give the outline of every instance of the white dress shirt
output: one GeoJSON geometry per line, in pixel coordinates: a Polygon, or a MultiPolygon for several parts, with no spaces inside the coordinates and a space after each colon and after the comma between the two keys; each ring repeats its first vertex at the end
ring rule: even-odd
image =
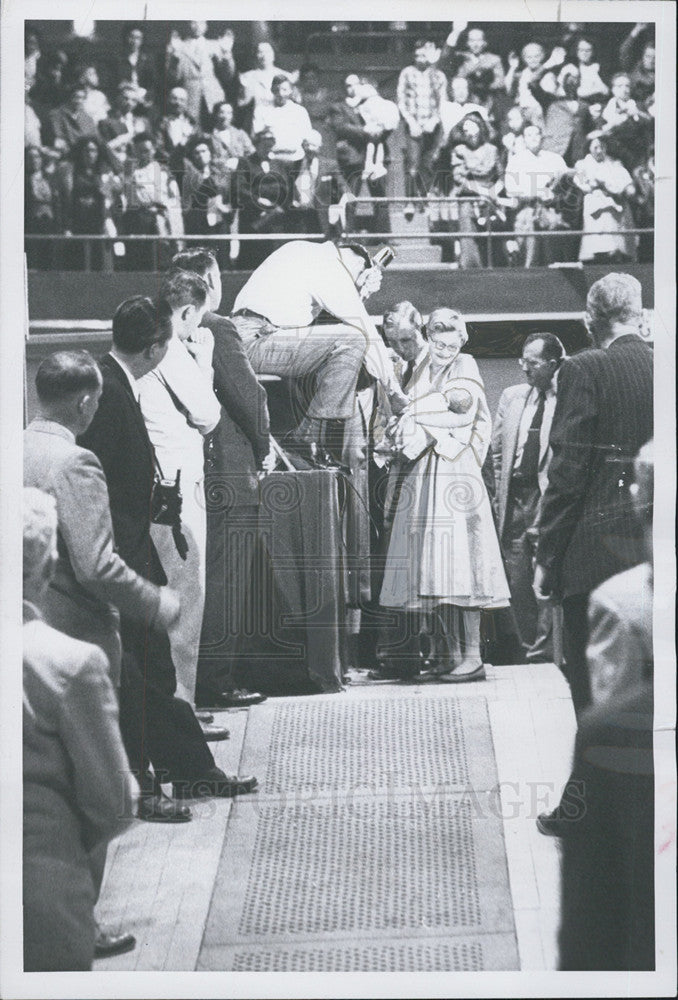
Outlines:
{"type": "Polygon", "coordinates": [[[556,179],[566,172],[567,166],[563,158],[557,153],[541,149],[536,155],[527,149],[523,149],[516,152],[509,157],[505,174],[505,188],[508,196],[524,199],[534,199],[543,195],[556,179]]]}
{"type": "Polygon", "coordinates": [[[210,382],[178,337],[172,336],[167,353],[158,367],[145,375],[138,382],[140,404],[148,432],[164,477],[173,480],[178,470],[182,470],[182,481],[196,483],[204,476],[203,436],[215,428],[220,418],[220,404],[213,391],[210,382]]]}
{"type": "Polygon", "coordinates": [[[324,309],[339,321],[362,331],[369,342],[364,364],[369,373],[379,380],[390,392],[400,393],[400,388],[389,353],[362,301],[350,273],[340,258],[338,249],[330,242],[318,244],[303,240],[295,240],[287,243],[269,255],[253,273],[235,299],[233,311],[248,309],[264,316],[277,328],[301,329],[309,327],[324,309]]]}
{"type": "Polygon", "coordinates": [[[300,105],[291,100],[281,106],[273,105],[261,105],[255,109],[252,131],[255,135],[265,128],[270,128],[275,138],[275,145],[270,156],[282,162],[297,162],[303,159],[304,153],[302,146],[302,141],[311,137],[312,125],[307,110],[300,105]]]}

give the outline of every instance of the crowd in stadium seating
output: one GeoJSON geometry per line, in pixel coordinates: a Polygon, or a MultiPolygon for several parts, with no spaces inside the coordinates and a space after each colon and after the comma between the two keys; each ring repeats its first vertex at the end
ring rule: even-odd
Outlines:
{"type": "MultiPolygon", "coordinates": [[[[150,242],[123,240],[125,235],[196,236],[332,233],[348,226],[356,231],[391,232],[392,216],[386,203],[352,202],[354,197],[405,196],[397,228],[413,219],[417,208],[427,213],[432,242],[443,246],[443,259],[467,267],[491,264],[651,259],[652,237],[624,235],[623,230],[653,226],[655,44],[650,25],[636,24],[618,49],[600,62],[585,25],[564,25],[562,39],[544,44],[527,25],[520,51],[490,52],[482,27],[453,28],[442,48],[426,37],[414,44],[411,62],[400,71],[394,101],[384,99],[371,76],[349,72],[341,93],[331,92],[313,63],[284,71],[270,42],[260,42],[253,51],[254,69],[234,60],[234,32],[228,27],[216,38],[206,22],[192,21],[169,33],[165,51],[147,51],[143,25],[125,24],[119,50],[106,74],[94,61],[45,44],[35,28],[27,28],[25,43],[26,234],[109,235],[88,257],[90,266],[148,267],[156,260],[150,242]],[[404,191],[389,176],[393,158],[403,156],[404,191]],[[479,239],[454,233],[486,234],[489,226],[496,237],[479,239]],[[522,235],[541,231],[565,233],[551,238],[522,235]],[[437,197],[430,205],[409,199],[437,197]]],[[[279,243],[273,240],[228,240],[217,244],[220,265],[252,269],[279,243]]],[[[70,241],[57,259],[47,242],[31,241],[28,266],[83,266],[82,241],[70,241]]]]}

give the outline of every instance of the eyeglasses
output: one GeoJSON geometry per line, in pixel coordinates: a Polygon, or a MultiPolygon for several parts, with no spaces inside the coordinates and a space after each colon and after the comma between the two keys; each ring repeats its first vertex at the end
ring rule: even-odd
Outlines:
{"type": "Polygon", "coordinates": [[[534,370],[538,368],[547,363],[545,360],[536,361],[532,361],[521,358],[518,361],[519,366],[525,371],[530,370],[534,370]]]}
{"type": "Polygon", "coordinates": [[[429,342],[437,351],[446,353],[450,354],[458,352],[461,349],[459,345],[449,345],[444,342],[436,340],[430,340],[429,342]]]}

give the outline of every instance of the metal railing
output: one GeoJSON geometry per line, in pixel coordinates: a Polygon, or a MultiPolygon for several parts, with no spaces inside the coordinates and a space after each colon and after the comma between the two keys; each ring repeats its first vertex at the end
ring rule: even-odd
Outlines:
{"type": "MultiPolygon", "coordinates": [[[[654,235],[654,228],[639,227],[620,229],[598,230],[593,234],[581,229],[544,229],[524,230],[493,228],[491,209],[497,204],[487,196],[444,197],[420,196],[410,198],[402,196],[375,197],[359,196],[347,201],[345,221],[340,230],[332,233],[284,233],[247,234],[237,233],[172,236],[153,234],[84,235],[42,234],[25,234],[25,243],[31,267],[31,250],[44,245],[49,249],[38,270],[59,269],[59,264],[74,263],[64,251],[69,247],[82,247],[82,258],[75,267],[66,267],[65,270],[92,270],[95,247],[101,247],[97,270],[114,271],[114,260],[122,261],[131,245],[151,243],[151,253],[147,266],[154,270],[161,267],[160,254],[169,257],[188,244],[225,244],[249,242],[285,242],[297,239],[320,241],[338,237],[344,239],[358,236],[366,242],[383,241],[418,241],[434,239],[436,244],[450,243],[466,238],[484,242],[486,247],[487,267],[493,268],[493,241],[533,238],[550,241],[559,238],[579,238],[586,235],[605,236],[631,236],[654,235]],[[355,209],[359,204],[390,205],[407,203],[445,206],[449,209],[464,203],[482,204],[487,208],[484,225],[477,229],[467,230],[458,229],[456,220],[449,220],[450,231],[400,231],[396,230],[372,231],[357,227],[355,209]]],[[[577,264],[576,260],[563,260],[563,264],[577,264]]]]}
{"type": "MultiPolygon", "coordinates": [[[[361,43],[365,43],[364,55],[375,55],[379,50],[379,42],[385,42],[382,50],[385,55],[392,55],[398,59],[391,64],[361,65],[361,72],[386,71],[384,70],[399,71],[404,66],[403,57],[409,54],[415,41],[421,37],[421,31],[412,29],[383,31],[364,31],[347,28],[342,30],[315,32],[307,36],[305,48],[305,60],[313,60],[315,55],[329,51],[336,54],[346,53],[347,49],[353,52],[362,52],[361,43]]],[[[444,32],[434,32],[441,44],[444,40],[444,32]]],[[[426,37],[432,36],[427,32],[426,37]]]]}

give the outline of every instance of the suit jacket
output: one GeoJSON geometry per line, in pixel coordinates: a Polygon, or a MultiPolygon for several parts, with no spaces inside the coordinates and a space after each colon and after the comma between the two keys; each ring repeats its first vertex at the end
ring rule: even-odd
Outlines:
{"type": "Polygon", "coordinates": [[[636,335],[627,335],[614,340],[606,350],[588,350],[566,360],[559,370],[558,395],[550,439],[553,455],[549,469],[549,482],[542,502],[537,560],[547,571],[545,584],[564,596],[588,593],[605,579],[642,561],[642,535],[627,488],[631,477],[632,459],[653,434],[653,351],[636,335]]]}
{"type": "Polygon", "coordinates": [[[214,372],[214,391],[221,405],[221,418],[207,445],[210,462],[207,469],[206,486],[208,505],[212,502],[212,490],[225,507],[250,505],[258,503],[258,482],[256,474],[269,450],[269,419],[266,390],[257,380],[236,329],[230,319],[208,311],[201,322],[214,334],[213,368],[214,372]]]}
{"type": "Polygon", "coordinates": [[[638,684],[606,704],[592,708],[582,715],[576,739],[572,778],[581,783],[581,812],[562,842],[563,849],[559,970],[566,971],[603,970],[653,970],[655,966],[653,708],[652,682],[648,679],[639,679],[638,684]]]}
{"type": "MultiPolygon", "coordinates": [[[[525,408],[531,387],[525,383],[509,387],[503,391],[499,401],[493,424],[492,443],[492,456],[494,465],[495,499],[499,536],[501,539],[506,519],[510,482],[516,454],[521,417],[525,408]]],[[[539,460],[538,481],[541,494],[545,491],[548,480],[548,466],[551,455],[549,446],[541,444],[539,460]]]]}
{"type": "Polygon", "coordinates": [[[162,585],[168,583],[150,535],[151,513],[151,500],[155,475],[154,454],[139,405],[124,371],[109,353],[99,362],[103,377],[103,388],[97,412],[87,432],[79,438],[79,443],[93,452],[99,458],[107,479],[115,540],[121,557],[140,575],[157,584],[162,585]]]}
{"type": "Polygon", "coordinates": [[[95,455],[77,445],[67,429],[51,421],[33,420],[24,432],[24,485],[42,489],[56,497],[58,519],[58,563],[45,599],[44,612],[46,620],[55,628],[73,637],[99,645],[109,658],[113,683],[118,683],[120,666],[119,621],[117,609],[134,619],[152,620],[158,611],[159,595],[157,588],[134,572],[115,551],[107,485],[101,464],[95,455]]]}

